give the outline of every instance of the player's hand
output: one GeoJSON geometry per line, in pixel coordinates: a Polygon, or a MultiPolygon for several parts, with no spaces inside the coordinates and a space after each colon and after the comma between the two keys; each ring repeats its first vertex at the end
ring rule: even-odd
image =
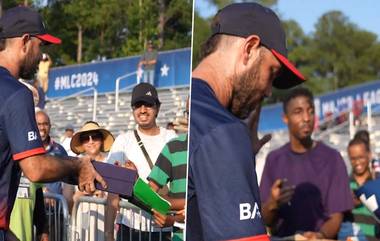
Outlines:
{"type": "Polygon", "coordinates": [[[94,181],[96,180],[97,181],[101,184],[103,188],[107,188],[107,184],[106,183],[99,173],[97,172],[96,171],[91,163],[90,158],[86,156],[79,159],[79,169],[78,178],[79,182],[78,186],[80,191],[84,191],[90,194],[94,193],[96,189],[94,181]]]}
{"type": "Polygon", "coordinates": [[[170,215],[164,215],[153,209],[152,208],[154,222],[160,227],[168,227],[173,226],[174,222],[174,217],[170,215]]]}
{"type": "Polygon", "coordinates": [[[185,221],[185,212],[186,214],[185,209],[181,209],[183,210],[180,210],[176,212],[176,216],[180,217],[179,218],[179,219],[176,220],[183,222],[185,221]]]}
{"type": "Polygon", "coordinates": [[[259,140],[258,133],[258,126],[260,115],[261,109],[261,105],[260,105],[252,111],[249,116],[246,120],[246,123],[251,132],[251,136],[253,152],[257,154],[262,147],[263,146],[268,142],[271,140],[271,134],[267,134],[265,135],[260,139],[259,140]]]}
{"type": "Polygon", "coordinates": [[[289,185],[287,179],[277,179],[272,186],[271,191],[271,200],[273,203],[275,208],[278,208],[284,205],[291,205],[291,200],[295,190],[295,186],[289,185]]]}
{"type": "Polygon", "coordinates": [[[304,232],[302,235],[308,240],[313,240],[324,239],[324,235],[323,237],[322,233],[309,231],[308,232],[304,232]]]}

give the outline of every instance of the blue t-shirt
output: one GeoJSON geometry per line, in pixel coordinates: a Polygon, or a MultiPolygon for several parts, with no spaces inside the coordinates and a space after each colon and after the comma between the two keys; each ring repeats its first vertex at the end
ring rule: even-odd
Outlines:
{"type": "Polygon", "coordinates": [[[278,211],[278,216],[279,220],[273,231],[276,236],[287,236],[295,234],[296,232],[311,231],[319,231],[322,225],[329,217],[332,213],[341,213],[353,208],[352,196],[349,185],[349,179],[344,162],[339,152],[329,147],[321,142],[317,142],[317,145],[312,149],[304,153],[296,153],[292,151],[289,142],[278,149],[271,152],[267,157],[261,180],[260,189],[261,197],[263,202],[267,201],[271,194],[271,188],[276,179],[282,179],[286,178],[288,181],[286,185],[295,185],[295,191],[289,204],[283,205],[278,211]]]}
{"type": "Polygon", "coordinates": [[[234,116],[218,102],[213,91],[206,82],[198,79],[192,79],[190,130],[187,213],[186,240],[193,241],[233,240],[244,238],[251,240],[268,240],[265,228],[262,221],[260,211],[260,201],[259,192],[255,170],[255,160],[248,128],[243,122],[234,116]]]}
{"type": "Polygon", "coordinates": [[[5,68],[0,67],[0,122],[0,229],[8,229],[10,215],[17,192],[21,173],[19,165],[17,161],[33,155],[45,153],[36,123],[35,118],[34,106],[32,94],[30,90],[16,79],[5,68]]]}
{"type": "MultiPolygon", "coordinates": [[[[46,152],[48,155],[60,157],[66,157],[68,156],[66,151],[65,150],[61,145],[54,141],[55,140],[50,139],[50,143],[46,148],[46,152]]],[[[62,194],[62,182],[58,182],[46,183],[45,186],[47,189],[47,191],[51,193],[62,194]]]]}

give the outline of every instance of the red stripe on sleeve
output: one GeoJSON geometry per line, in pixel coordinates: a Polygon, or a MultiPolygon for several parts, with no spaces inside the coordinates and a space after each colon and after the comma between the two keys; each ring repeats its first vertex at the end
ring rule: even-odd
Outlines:
{"type": "Polygon", "coordinates": [[[267,237],[269,236],[265,234],[263,235],[259,235],[248,237],[236,239],[226,240],[227,241],[270,241],[269,237],[267,237]]]}
{"type": "Polygon", "coordinates": [[[28,157],[39,154],[44,154],[46,152],[44,148],[42,147],[38,147],[40,148],[37,148],[26,151],[19,153],[13,155],[13,160],[20,160],[25,158],[28,157]]]}

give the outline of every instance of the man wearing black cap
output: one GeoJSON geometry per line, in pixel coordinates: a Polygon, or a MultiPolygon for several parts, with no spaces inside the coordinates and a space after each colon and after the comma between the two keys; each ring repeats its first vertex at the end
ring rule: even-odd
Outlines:
{"type": "Polygon", "coordinates": [[[255,154],[269,138],[259,140],[257,136],[257,124],[262,100],[271,94],[272,85],[278,88],[289,88],[304,81],[303,77],[286,58],[287,54],[285,34],[280,21],[273,11],[256,3],[236,3],[228,6],[219,11],[212,22],[212,34],[203,47],[203,59],[193,72],[191,101],[188,188],[186,240],[190,241],[215,240],[268,240],[260,211],[260,199],[255,168],[255,154]],[[249,128],[240,120],[251,116],[249,128]]]}
{"type": "Polygon", "coordinates": [[[56,181],[68,176],[79,177],[79,189],[89,192],[95,192],[94,180],[100,181],[105,187],[105,182],[92,166],[89,159],[75,159],[61,158],[45,155],[45,150],[36,124],[32,94],[17,78],[29,79],[33,77],[41,57],[40,46],[44,44],[59,44],[62,40],[47,34],[41,17],[37,12],[25,7],[16,7],[6,11],[0,20],[0,100],[2,104],[0,110],[0,224],[0,241],[11,235],[7,230],[9,229],[9,219],[16,195],[21,172],[33,182],[45,182],[56,181]]]}
{"type": "MultiPolygon", "coordinates": [[[[134,119],[137,125],[136,129],[127,132],[118,136],[112,146],[107,159],[107,163],[136,167],[140,178],[148,182],[147,178],[161,151],[167,142],[176,136],[175,132],[157,125],[156,120],[160,107],[160,103],[156,88],[148,83],[140,83],[133,89],[131,103],[134,119]]],[[[159,229],[152,228],[150,220],[151,216],[143,212],[142,216],[135,210],[127,210],[121,214],[121,227],[118,231],[117,240],[129,241],[130,235],[130,230],[132,234],[132,240],[139,240],[139,229],[142,233],[142,240],[148,240],[149,236],[149,231],[153,229],[153,233],[151,237],[153,241],[159,240],[159,229]]],[[[107,240],[113,240],[113,230],[116,211],[118,208],[119,199],[110,193],[108,196],[108,203],[106,213],[106,236],[107,240]]],[[[162,240],[169,240],[165,237],[170,236],[170,231],[164,232],[162,240]]]]}

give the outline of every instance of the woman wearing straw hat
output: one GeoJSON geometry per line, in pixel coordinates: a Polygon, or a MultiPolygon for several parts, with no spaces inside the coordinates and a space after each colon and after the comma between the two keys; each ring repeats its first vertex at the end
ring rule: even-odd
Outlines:
{"type": "MultiPolygon", "coordinates": [[[[98,123],[93,121],[87,121],[83,126],[78,132],[76,132],[72,138],[70,145],[72,151],[79,155],[87,155],[93,160],[101,162],[105,161],[107,156],[106,154],[110,149],[114,141],[114,137],[109,131],[105,129],[100,127],[98,123]]],[[[85,213],[87,212],[94,213],[98,213],[99,217],[94,216],[90,216],[90,223],[98,221],[97,229],[92,229],[91,233],[86,233],[85,237],[81,236],[83,240],[92,240],[92,238],[96,237],[96,240],[101,241],[103,236],[100,235],[97,237],[98,232],[104,232],[104,226],[101,222],[105,220],[99,220],[102,215],[104,218],[104,206],[93,203],[81,203],[82,208],[77,208],[82,212],[77,214],[78,225],[81,223],[81,213],[85,213]]],[[[73,198],[75,203],[81,196],[88,195],[84,192],[76,191],[73,198]]],[[[105,193],[101,191],[96,191],[94,194],[95,197],[101,198],[105,198],[105,193]]],[[[76,226],[80,228],[81,224],[76,226]]]]}
{"type": "Polygon", "coordinates": [[[105,152],[109,151],[114,141],[114,137],[109,131],[105,129],[100,127],[99,124],[93,121],[87,121],[84,125],[78,132],[76,132],[72,138],[70,145],[72,151],[77,154],[87,155],[91,157],[94,161],[104,161],[106,157],[105,152]]]}

